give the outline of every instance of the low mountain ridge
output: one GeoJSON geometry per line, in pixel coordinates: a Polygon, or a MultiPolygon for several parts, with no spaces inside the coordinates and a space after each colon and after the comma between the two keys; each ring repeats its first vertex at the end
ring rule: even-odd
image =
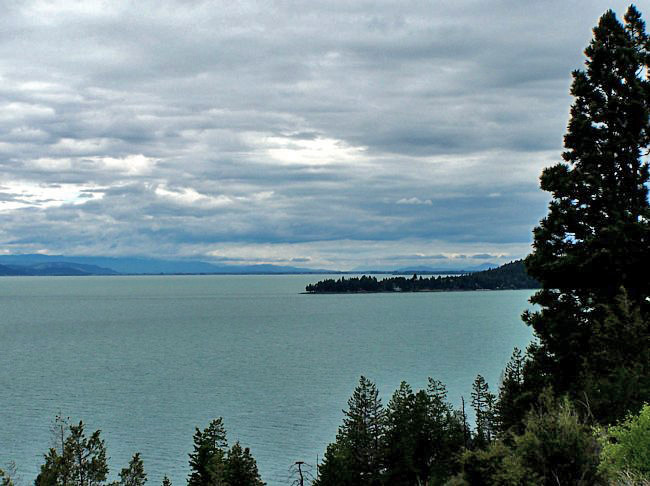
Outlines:
{"type": "Polygon", "coordinates": [[[63,262],[46,262],[27,265],[20,265],[16,264],[4,265],[0,264],[0,276],[74,276],[97,275],[117,275],[118,273],[111,269],[93,265],[63,262]]]}

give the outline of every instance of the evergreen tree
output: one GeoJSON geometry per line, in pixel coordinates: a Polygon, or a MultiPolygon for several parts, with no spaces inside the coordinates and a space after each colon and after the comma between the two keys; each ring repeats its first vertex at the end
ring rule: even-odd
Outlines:
{"type": "Polygon", "coordinates": [[[416,403],[416,397],[412,389],[406,382],[401,382],[399,389],[395,391],[388,404],[386,416],[386,433],[385,438],[386,448],[385,452],[386,482],[390,484],[415,484],[420,475],[415,464],[416,448],[425,425],[425,417],[420,403],[416,403]]]}
{"type": "Polygon", "coordinates": [[[249,448],[243,449],[237,441],[228,452],[227,459],[224,470],[224,475],[225,483],[229,486],[264,486],[265,484],[261,479],[258,470],[256,462],[250,452],[249,448]]]}
{"type": "Polygon", "coordinates": [[[631,302],[625,289],[621,288],[620,292],[611,305],[603,305],[599,313],[603,316],[593,322],[592,350],[589,366],[585,366],[579,378],[591,412],[605,423],[613,423],[627,414],[629,409],[637,410],[650,395],[650,328],[648,320],[650,316],[643,316],[639,305],[631,302]]]}
{"type": "Polygon", "coordinates": [[[50,448],[47,454],[44,455],[45,462],[41,465],[39,474],[35,480],[35,486],[65,486],[70,483],[70,472],[71,464],[69,455],[59,454],[54,448],[50,448]]]}
{"type": "Polygon", "coordinates": [[[189,454],[190,459],[189,463],[191,471],[188,481],[188,486],[214,486],[225,485],[224,473],[226,458],[227,440],[222,418],[220,417],[214,420],[202,431],[196,427],[193,439],[194,443],[194,452],[189,454]]]}
{"type": "Polygon", "coordinates": [[[379,483],[380,473],[382,469],[382,453],[384,422],[384,410],[375,384],[361,375],[359,383],[348,403],[348,410],[344,412],[343,426],[345,441],[352,453],[353,467],[358,473],[359,485],[374,485],[379,483]]]}
{"type": "Polygon", "coordinates": [[[534,402],[534,396],[526,391],[524,384],[524,372],[526,361],[520,349],[515,347],[511,358],[504,371],[499,389],[499,395],[495,407],[495,428],[498,430],[500,437],[506,439],[509,432],[515,432],[519,433],[523,432],[523,421],[526,413],[534,402]]]}
{"type": "Polygon", "coordinates": [[[460,416],[447,401],[447,391],[445,386],[442,382],[429,378],[426,391],[419,391],[416,397],[416,404],[421,396],[425,402],[426,408],[424,430],[420,432],[421,439],[416,449],[415,462],[419,470],[424,472],[420,477],[423,483],[441,484],[458,469],[458,455],[464,444],[464,425],[460,416]]]}
{"type": "Polygon", "coordinates": [[[475,445],[480,448],[485,446],[491,442],[494,434],[494,408],[495,396],[489,390],[489,386],[484,377],[478,374],[473,384],[473,389],[471,394],[472,402],[472,406],[475,412],[476,426],[476,434],[474,439],[475,445]]]}
{"type": "Polygon", "coordinates": [[[66,453],[66,441],[70,434],[70,418],[64,418],[61,414],[57,414],[51,428],[51,432],[53,439],[53,445],[45,456],[45,463],[41,466],[39,474],[34,482],[38,486],[68,486],[71,482],[72,457],[70,453],[66,453]]]}
{"type": "Polygon", "coordinates": [[[40,472],[35,481],[35,486],[98,486],[104,483],[108,474],[108,470],[105,443],[100,436],[100,430],[95,431],[89,438],[85,436],[83,421],[78,424],[69,426],[69,432],[64,441],[62,453],[60,455],[55,448],[51,448],[45,456],[45,462],[41,467],[40,472]]]}
{"type": "Polygon", "coordinates": [[[336,442],[328,444],[322,462],[318,468],[318,475],[313,484],[315,486],[357,486],[358,482],[358,471],[353,469],[354,462],[351,456],[351,450],[347,447],[339,429],[336,442]]]}
{"type": "Polygon", "coordinates": [[[163,478],[162,482],[162,486],[172,486],[172,482],[171,481],[166,474],[163,478]]]}
{"type": "Polygon", "coordinates": [[[70,433],[65,442],[64,458],[69,455],[71,459],[71,484],[78,486],[98,486],[105,482],[108,473],[108,469],[105,444],[100,435],[100,430],[96,430],[91,436],[87,438],[84,432],[84,424],[80,421],[78,425],[70,425],[70,433]]]}
{"type": "MultiPolygon", "coordinates": [[[[567,392],[578,398],[588,392],[581,377],[601,371],[591,369],[595,350],[594,333],[605,331],[594,327],[594,323],[603,320],[603,305],[612,305],[623,286],[632,305],[639,307],[643,315],[647,314],[649,305],[646,299],[650,294],[650,210],[647,185],[649,178],[648,164],[644,161],[650,141],[650,83],[648,72],[650,61],[648,37],[639,12],[631,5],[622,25],[612,11],[605,12],[594,31],[594,37],[586,51],[586,70],[574,71],[571,93],[574,97],[563,156],[565,162],[545,169],[541,177],[541,188],[552,193],[548,214],[534,231],[534,250],[526,260],[528,272],[541,283],[542,289],[530,300],[541,307],[541,311],[525,313],[524,319],[535,331],[540,343],[530,347],[532,379],[539,387],[551,383],[558,393],[567,392]]],[[[625,358],[636,362],[640,357],[629,355],[625,358]]],[[[633,408],[640,404],[630,403],[633,408]]]]}
{"type": "Polygon", "coordinates": [[[119,475],[120,477],[119,486],[144,486],[147,480],[147,476],[144,470],[143,462],[138,452],[132,458],[127,468],[123,468],[119,475]]]}
{"type": "Polygon", "coordinates": [[[372,486],[380,484],[383,468],[383,443],[385,424],[385,413],[375,385],[369,380],[362,376],[352,396],[348,401],[348,410],[344,410],[345,417],[337,435],[336,444],[328,446],[327,451],[323,459],[323,463],[319,469],[319,477],[316,484],[329,486],[344,485],[372,486]]]}

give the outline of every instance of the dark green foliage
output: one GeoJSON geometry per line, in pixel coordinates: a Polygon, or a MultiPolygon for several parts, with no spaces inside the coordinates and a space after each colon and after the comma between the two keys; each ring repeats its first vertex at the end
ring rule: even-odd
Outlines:
{"type": "Polygon", "coordinates": [[[584,423],[568,399],[555,400],[548,391],[543,394],[537,407],[527,415],[523,434],[513,436],[511,448],[504,441],[497,441],[486,448],[467,452],[462,457],[462,471],[455,484],[477,485],[550,486],[564,485],[587,486],[604,484],[598,470],[599,448],[591,427],[584,423]]]}
{"type": "Polygon", "coordinates": [[[486,448],[473,451],[465,451],[461,459],[463,469],[461,474],[453,479],[450,485],[461,486],[537,486],[536,478],[521,465],[510,449],[503,443],[498,441],[491,444],[486,448]]]}
{"type": "Polygon", "coordinates": [[[322,463],[319,467],[319,473],[317,479],[313,482],[314,486],[356,486],[358,483],[358,472],[353,469],[353,461],[351,456],[352,452],[339,434],[337,437],[337,441],[328,445],[324,454],[322,463]]]}
{"type": "Polygon", "coordinates": [[[457,471],[457,460],[464,443],[462,423],[458,415],[446,400],[446,389],[442,383],[430,378],[428,388],[414,393],[408,384],[403,382],[388,403],[385,438],[386,450],[384,484],[441,484],[457,471]]]}
{"type": "Polygon", "coordinates": [[[172,483],[170,479],[169,479],[166,474],[163,478],[162,482],[162,486],[172,486],[172,483]]]}
{"type": "Polygon", "coordinates": [[[69,455],[71,458],[71,472],[72,484],[79,486],[94,486],[102,484],[106,479],[108,471],[105,443],[100,437],[100,430],[96,430],[90,437],[86,438],[83,423],[79,422],[78,426],[70,425],[70,434],[65,443],[65,451],[64,456],[69,455]]]}
{"type": "Polygon", "coordinates": [[[555,400],[547,393],[541,396],[538,408],[530,413],[526,421],[524,434],[515,437],[514,452],[520,463],[538,479],[537,484],[548,486],[560,484],[568,484],[583,486],[599,484],[601,479],[597,469],[599,461],[599,447],[591,427],[583,422],[568,399],[555,400]]]}
{"type": "Polygon", "coordinates": [[[69,456],[64,462],[64,456],[57,454],[56,450],[52,448],[44,455],[45,463],[41,465],[39,473],[35,480],[35,486],[65,486],[70,484],[70,469],[69,456]]]}
{"type": "Polygon", "coordinates": [[[328,448],[319,471],[318,485],[342,485],[353,484],[361,486],[371,486],[380,484],[381,476],[383,469],[383,445],[385,426],[385,414],[381,401],[378,397],[378,391],[374,383],[362,376],[351,397],[348,401],[348,410],[344,410],[343,424],[339,429],[336,440],[336,444],[328,448]]]}
{"type": "Polygon", "coordinates": [[[492,440],[495,434],[495,396],[489,390],[488,384],[483,377],[479,374],[474,381],[471,395],[472,401],[472,408],[474,409],[476,421],[476,432],[474,438],[474,445],[479,448],[487,446],[492,440]]]}
{"type": "Polygon", "coordinates": [[[86,437],[83,422],[69,426],[69,433],[64,441],[63,450],[60,454],[53,448],[45,455],[45,463],[41,467],[41,471],[35,482],[36,486],[98,486],[104,483],[108,474],[106,451],[104,442],[101,438],[99,430],[95,431],[90,437],[86,437]]]}
{"type": "MultiPolygon", "coordinates": [[[[530,348],[532,379],[526,386],[537,391],[546,385],[552,385],[556,391],[584,401],[607,401],[599,390],[603,363],[619,361],[618,378],[635,383],[647,376],[647,356],[630,353],[634,346],[626,340],[633,336],[647,343],[650,286],[650,210],[647,185],[649,178],[648,165],[642,158],[648,148],[650,137],[650,94],[648,40],[640,14],[631,6],[622,25],[611,10],[605,13],[594,30],[594,37],[586,51],[586,71],[574,71],[571,92],[575,99],[565,140],[564,162],[545,169],[541,178],[541,188],[552,193],[548,215],[534,231],[534,252],[525,260],[529,274],[542,284],[542,289],[530,300],[541,307],[541,311],[525,314],[524,319],[535,331],[540,343],[530,348]],[[613,330],[611,315],[618,313],[620,289],[625,289],[630,309],[638,309],[640,319],[627,315],[613,327],[634,328],[613,330]],[[606,356],[610,349],[619,355],[606,356]]],[[[618,418],[627,408],[638,409],[640,403],[633,393],[623,389],[614,411],[605,406],[596,408],[597,419],[609,422],[618,418]]],[[[612,375],[605,379],[611,384],[616,378],[612,375]]]]}
{"type": "Polygon", "coordinates": [[[144,486],[147,480],[147,476],[144,470],[143,462],[139,453],[134,454],[134,455],[129,463],[128,467],[122,469],[119,475],[120,479],[119,484],[121,486],[144,486]]]}
{"type": "Polygon", "coordinates": [[[381,405],[375,385],[362,376],[360,381],[349,401],[343,424],[339,429],[336,441],[328,446],[319,469],[319,477],[314,484],[322,486],[347,486],[387,484],[394,485],[444,484],[448,478],[458,471],[460,454],[464,445],[464,435],[462,418],[447,401],[446,390],[441,382],[429,378],[427,389],[414,392],[408,384],[403,382],[393,395],[385,412],[381,405]]]}
{"type": "Polygon", "coordinates": [[[379,483],[380,473],[382,469],[382,452],[385,414],[381,401],[378,397],[378,391],[374,383],[362,376],[358,385],[348,403],[348,410],[344,412],[343,427],[344,441],[351,452],[350,456],[352,460],[352,469],[358,473],[358,485],[374,485],[379,483]]]}
{"type": "Polygon", "coordinates": [[[225,483],[229,486],[264,486],[265,483],[261,480],[255,459],[251,455],[249,448],[243,449],[237,441],[228,452],[227,459],[224,470],[224,475],[225,483]]]}
{"type": "Polygon", "coordinates": [[[202,431],[196,427],[194,437],[194,452],[189,455],[191,472],[188,481],[188,486],[260,486],[264,485],[259,475],[256,462],[248,448],[243,449],[238,442],[228,449],[226,433],[221,417],[214,420],[202,431]]]}
{"type": "Polygon", "coordinates": [[[189,454],[190,459],[189,463],[191,471],[188,481],[188,486],[216,486],[224,484],[224,473],[226,458],[227,440],[222,418],[211,421],[207,428],[202,431],[196,427],[193,439],[194,443],[194,452],[189,454]]]}
{"type": "Polygon", "coordinates": [[[469,290],[529,289],[539,288],[539,284],[527,274],[522,260],[509,263],[497,268],[458,276],[443,276],[424,278],[415,275],[411,278],[401,277],[386,278],[378,281],[376,277],[367,276],[348,278],[343,277],[337,280],[328,279],[307,286],[305,291],[313,293],[381,292],[395,292],[469,290]]]}
{"type": "Polygon", "coordinates": [[[385,443],[386,441],[385,462],[388,469],[387,478],[397,484],[404,484],[413,483],[418,478],[422,478],[423,473],[416,465],[416,450],[421,439],[418,434],[425,420],[425,412],[421,404],[421,400],[417,400],[411,388],[406,382],[402,382],[399,389],[394,393],[387,406],[385,443]]]}
{"type": "Polygon", "coordinates": [[[509,362],[504,370],[500,386],[498,399],[495,405],[494,421],[495,428],[502,439],[507,440],[510,433],[519,433],[523,432],[523,422],[526,415],[537,397],[525,388],[526,366],[528,362],[519,349],[515,348],[509,362]]]}
{"type": "Polygon", "coordinates": [[[643,314],[638,304],[632,304],[626,291],[622,289],[611,305],[602,305],[598,313],[601,317],[593,321],[592,352],[580,375],[580,381],[591,412],[604,423],[612,423],[627,415],[629,411],[637,411],[650,395],[650,335],[649,316],[643,314]]]}

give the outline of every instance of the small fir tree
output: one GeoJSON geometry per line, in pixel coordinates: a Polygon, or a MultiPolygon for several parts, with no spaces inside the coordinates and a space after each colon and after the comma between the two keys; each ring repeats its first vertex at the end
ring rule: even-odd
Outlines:
{"type": "Polygon", "coordinates": [[[147,480],[147,476],[144,470],[144,465],[139,453],[134,454],[134,455],[129,463],[128,467],[122,469],[119,475],[120,479],[119,484],[121,486],[144,486],[147,480]]]}
{"type": "Polygon", "coordinates": [[[188,481],[188,486],[216,486],[225,484],[224,475],[224,471],[226,459],[227,441],[226,432],[223,423],[223,419],[220,417],[214,420],[202,431],[196,427],[193,439],[194,443],[194,448],[193,452],[189,454],[190,459],[189,463],[191,471],[188,481]]]}
{"type": "Polygon", "coordinates": [[[101,431],[97,430],[87,438],[84,431],[84,424],[80,421],[78,425],[70,425],[70,434],[65,442],[65,451],[64,456],[70,455],[71,459],[71,473],[72,483],[76,486],[98,486],[105,482],[108,474],[108,469],[105,442],[100,438],[101,431]]]}
{"type": "Polygon", "coordinates": [[[472,406],[475,412],[476,426],[476,432],[474,440],[476,447],[484,447],[491,442],[494,434],[494,410],[495,396],[489,390],[489,386],[484,377],[478,374],[473,384],[473,389],[471,393],[472,402],[472,406]]]}
{"type": "Polygon", "coordinates": [[[258,471],[257,464],[250,452],[249,448],[242,448],[237,441],[230,449],[227,455],[227,459],[224,470],[224,475],[225,483],[229,486],[264,486],[265,484],[261,479],[258,471]]]}
{"type": "Polygon", "coordinates": [[[98,486],[105,483],[108,473],[108,468],[105,444],[101,437],[101,430],[96,430],[90,437],[86,437],[83,422],[79,422],[79,425],[69,425],[69,432],[64,441],[62,453],[60,455],[55,448],[51,448],[45,456],[45,462],[41,467],[40,472],[35,481],[35,486],[98,486]]]}
{"type": "Polygon", "coordinates": [[[524,386],[524,379],[525,359],[520,349],[515,347],[510,360],[506,366],[504,371],[499,389],[499,395],[495,407],[495,426],[501,438],[507,438],[508,434],[514,432],[521,433],[523,430],[523,420],[533,401],[531,394],[527,393],[524,386]]]}

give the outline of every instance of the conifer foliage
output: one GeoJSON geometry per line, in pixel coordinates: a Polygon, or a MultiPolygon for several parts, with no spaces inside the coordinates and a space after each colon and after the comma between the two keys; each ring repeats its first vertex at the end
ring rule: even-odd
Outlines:
{"type": "Polygon", "coordinates": [[[134,454],[134,455],[129,463],[128,467],[122,469],[119,475],[120,479],[119,486],[144,486],[147,480],[147,476],[144,470],[144,465],[139,453],[134,454]]]}
{"type": "Polygon", "coordinates": [[[473,384],[473,389],[471,394],[472,402],[472,406],[475,412],[476,422],[476,439],[475,437],[476,446],[483,447],[491,442],[495,434],[494,428],[494,418],[495,398],[494,394],[489,391],[489,386],[483,376],[478,374],[473,384]]]}
{"type": "Polygon", "coordinates": [[[45,463],[41,466],[41,470],[35,482],[36,486],[98,486],[105,483],[108,473],[107,456],[104,442],[101,438],[101,431],[97,430],[87,437],[85,431],[85,426],[82,421],[75,425],[64,426],[62,450],[58,451],[52,447],[45,456],[45,463]]]}
{"type": "Polygon", "coordinates": [[[380,477],[383,466],[383,442],[385,413],[375,384],[365,377],[361,376],[358,384],[348,402],[348,409],[344,411],[345,417],[337,435],[336,443],[332,444],[327,448],[317,484],[323,486],[328,484],[370,486],[380,484],[380,477]]]}
{"type": "MultiPolygon", "coordinates": [[[[632,308],[638,308],[645,328],[639,337],[648,343],[648,303],[645,299],[650,296],[650,210],[647,185],[649,178],[647,158],[650,138],[650,83],[648,69],[650,63],[649,42],[640,13],[631,5],[622,24],[611,10],[604,14],[595,28],[593,40],[586,49],[586,69],[574,71],[571,92],[575,99],[565,140],[564,162],[545,169],[541,177],[541,187],[552,194],[548,214],[534,231],[534,250],[526,260],[528,273],[542,284],[542,289],[531,300],[542,307],[540,311],[525,314],[524,318],[534,329],[540,344],[530,350],[533,362],[529,372],[542,376],[559,393],[568,393],[577,398],[597,400],[602,390],[597,387],[588,387],[583,377],[607,375],[607,369],[594,369],[597,332],[604,330],[594,325],[605,318],[607,308],[614,305],[623,291],[632,308]]],[[[648,376],[648,363],[639,363],[639,356],[630,354],[623,357],[634,369],[648,376]]],[[[623,409],[641,407],[640,396],[630,396],[623,409]]],[[[612,421],[621,417],[611,415],[596,418],[612,421]]],[[[610,348],[616,348],[620,344],[611,336],[610,348]]]]}
{"type": "Polygon", "coordinates": [[[266,483],[261,481],[256,462],[248,448],[243,449],[237,441],[229,450],[223,419],[219,417],[211,422],[204,430],[195,429],[194,440],[194,451],[189,455],[191,472],[187,482],[188,486],[262,486],[266,483]]]}
{"type": "Polygon", "coordinates": [[[189,455],[190,459],[189,463],[191,471],[188,481],[188,486],[210,486],[224,484],[224,472],[227,449],[227,440],[222,418],[214,419],[203,431],[196,427],[193,439],[194,443],[194,451],[189,455]]]}
{"type": "Polygon", "coordinates": [[[463,423],[460,416],[447,401],[446,389],[441,382],[430,378],[426,389],[415,392],[404,381],[390,399],[387,409],[383,409],[375,384],[363,376],[348,403],[343,424],[339,429],[335,442],[328,446],[322,463],[319,468],[319,475],[314,484],[322,486],[442,484],[457,471],[459,454],[464,444],[463,423]]]}

